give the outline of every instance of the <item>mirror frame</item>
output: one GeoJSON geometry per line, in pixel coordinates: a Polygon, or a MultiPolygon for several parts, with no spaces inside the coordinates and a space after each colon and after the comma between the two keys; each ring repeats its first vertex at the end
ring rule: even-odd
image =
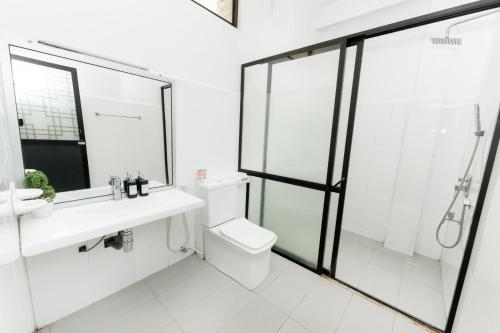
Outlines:
{"type": "MultiPolygon", "coordinates": [[[[109,61],[61,49],[45,46],[32,41],[18,41],[6,39],[0,39],[0,86],[5,97],[5,107],[8,121],[7,128],[14,168],[14,180],[17,188],[23,188],[24,166],[21,145],[21,141],[18,126],[17,106],[16,102],[11,61],[11,47],[17,47],[57,57],[123,73],[163,82],[159,92],[162,99],[162,110],[165,115],[164,89],[171,89],[171,113],[170,128],[171,140],[169,149],[171,153],[171,167],[169,171],[169,160],[165,154],[165,162],[167,185],[151,188],[151,192],[173,188],[176,184],[176,172],[175,168],[176,154],[176,137],[175,96],[174,89],[175,81],[162,75],[141,70],[109,61]],[[172,184],[167,184],[170,179],[172,184]]],[[[55,201],[56,206],[68,206],[92,202],[110,200],[112,196],[110,187],[104,186],[72,191],[72,197],[67,200],[55,201]]],[[[165,153],[168,151],[166,138],[168,133],[165,128],[165,122],[163,134],[165,153]]]]}

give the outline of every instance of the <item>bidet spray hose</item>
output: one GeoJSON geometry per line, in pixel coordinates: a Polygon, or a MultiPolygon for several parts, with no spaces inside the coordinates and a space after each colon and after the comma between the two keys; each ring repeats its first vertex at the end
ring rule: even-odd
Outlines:
{"type": "Polygon", "coordinates": [[[182,252],[186,252],[189,248],[190,249],[202,255],[203,255],[203,252],[198,250],[195,248],[189,247],[189,231],[187,218],[185,213],[183,213],[182,216],[183,221],[182,221],[185,237],[185,239],[183,243],[178,249],[174,249],[171,245],[170,239],[171,231],[171,225],[172,221],[170,217],[167,220],[167,236],[166,234],[167,242],[167,246],[170,251],[176,253],[182,252]]]}

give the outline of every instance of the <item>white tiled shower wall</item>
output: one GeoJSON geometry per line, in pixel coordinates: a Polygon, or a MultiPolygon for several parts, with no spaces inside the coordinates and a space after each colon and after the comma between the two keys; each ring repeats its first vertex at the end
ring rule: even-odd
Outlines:
{"type": "MultiPolygon", "coordinates": [[[[460,333],[478,332],[487,333],[497,333],[500,326],[500,318],[497,313],[500,306],[500,258],[500,223],[500,207],[498,203],[500,199],[500,165],[497,157],[489,188],[472,257],[471,264],[461,298],[461,302],[455,323],[455,328],[453,332],[460,333]]],[[[451,262],[451,269],[456,268],[455,262],[451,262]]],[[[497,63],[496,70],[500,69],[497,63]]],[[[500,151],[496,151],[499,157],[500,151]]]]}
{"type": "MultiPolygon", "coordinates": [[[[497,18],[494,22],[494,30],[491,36],[491,45],[485,59],[487,71],[483,73],[481,88],[478,94],[478,102],[481,106],[481,121],[486,132],[480,144],[476,159],[472,169],[473,186],[471,190],[471,198],[474,203],[478,195],[482,174],[485,166],[494,128],[500,108],[500,96],[497,91],[500,84],[500,65],[498,61],[500,54],[500,22],[497,18]]],[[[498,233],[496,227],[498,220],[495,216],[498,212],[494,203],[497,195],[498,187],[497,181],[498,165],[496,165],[488,191],[491,203],[484,206],[480,224],[482,232],[475,242],[476,254],[482,256],[472,268],[469,280],[471,284],[471,290],[478,289],[478,293],[485,296],[486,303],[476,304],[477,308],[483,309],[486,322],[496,321],[496,317],[492,317],[487,307],[494,298],[498,298],[498,291],[500,287],[494,283],[494,279],[488,277],[486,271],[491,271],[493,275],[498,265],[492,264],[498,262],[494,257],[498,252],[492,249],[486,250],[486,248],[496,242],[498,233]],[[484,285],[479,289],[480,280],[490,288],[491,294],[485,293],[484,285]]],[[[456,248],[442,251],[441,260],[441,268],[443,276],[444,285],[445,307],[449,308],[453,291],[450,282],[456,280],[474,210],[469,210],[466,216],[462,240],[456,248]]],[[[448,242],[453,240],[457,232],[456,228],[448,228],[446,236],[448,242]]],[[[466,159],[461,161],[461,171],[465,168],[466,159]]],[[[468,155],[472,147],[472,140],[468,142],[468,155]]],[[[483,329],[478,331],[489,332],[483,329]]]]}
{"type": "MultiPolygon", "coordinates": [[[[355,127],[344,224],[347,230],[384,242],[386,247],[411,255],[415,252],[434,259],[440,259],[441,250],[434,238],[434,231],[453,193],[453,187],[463,171],[473,143],[473,104],[479,102],[479,93],[485,88],[483,75],[485,70],[493,31],[480,24],[475,29],[462,31],[460,35],[464,38],[464,45],[460,47],[433,46],[429,40],[429,36],[438,36],[445,28],[448,22],[424,31],[408,31],[366,42],[355,127]]],[[[482,104],[483,124],[490,124],[495,109],[482,104]]]]}
{"type": "MultiPolygon", "coordinates": [[[[10,200],[4,203],[0,203],[0,332],[32,332],[34,325],[31,310],[32,309],[29,294],[29,290],[24,262],[19,252],[17,220],[13,215],[10,200]]],[[[13,179],[13,173],[10,157],[11,155],[7,132],[7,123],[4,102],[2,92],[2,83],[0,79],[0,193],[5,196],[9,189],[9,184],[13,179]]]]}
{"type": "MultiPolygon", "coordinates": [[[[471,171],[473,183],[470,194],[471,201],[475,204],[500,102],[497,91],[500,69],[496,61],[500,53],[498,42],[500,38],[500,27],[492,25],[494,17],[472,24],[459,34],[464,38],[464,46],[452,48],[431,46],[428,41],[429,36],[439,34],[439,30],[426,32],[417,44],[411,45],[406,39],[387,41],[377,49],[367,42],[356,123],[347,200],[344,222],[348,230],[385,242],[386,246],[408,254],[415,252],[434,259],[441,259],[445,307],[448,312],[454,290],[474,209],[467,209],[465,219],[464,234],[459,245],[453,249],[441,249],[435,240],[435,230],[451,199],[454,186],[465,169],[475,142],[473,104],[480,104],[482,126],[487,132],[482,139],[471,171]],[[384,84],[378,91],[375,82],[370,85],[370,79],[378,80],[384,78],[384,84]],[[386,60],[391,66],[391,71],[380,72],[386,60]],[[409,73],[409,68],[419,68],[418,72],[409,73]],[[414,77],[415,81],[405,82],[409,77],[414,77]],[[405,63],[396,59],[405,59],[405,63]]],[[[446,225],[445,229],[445,243],[452,243],[457,236],[456,225],[446,225]]],[[[459,199],[453,210],[459,215],[463,200],[459,199]]]]}

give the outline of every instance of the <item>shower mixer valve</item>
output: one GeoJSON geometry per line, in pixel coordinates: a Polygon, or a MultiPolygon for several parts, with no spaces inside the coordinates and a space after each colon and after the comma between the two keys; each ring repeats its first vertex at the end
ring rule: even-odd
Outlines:
{"type": "Polygon", "coordinates": [[[468,197],[472,181],[472,176],[468,176],[464,181],[463,178],[458,178],[459,185],[455,185],[455,191],[458,192],[464,192],[464,194],[466,198],[468,197]]]}
{"type": "MultiPolygon", "coordinates": [[[[462,177],[458,179],[459,184],[454,186],[455,192],[448,208],[439,222],[435,232],[435,237],[437,242],[441,247],[449,249],[453,248],[459,244],[462,238],[466,210],[472,208],[473,204],[469,197],[469,193],[472,182],[472,176],[469,175],[481,140],[485,133],[481,126],[480,113],[480,108],[479,104],[474,104],[475,126],[474,134],[476,138],[473,150],[462,177]],[[456,222],[459,226],[457,238],[451,243],[445,243],[441,238],[440,231],[447,221],[456,222]],[[461,211],[460,218],[456,220],[455,218],[455,214],[451,211],[459,197],[461,191],[464,193],[464,199],[461,211]]],[[[449,34],[446,35],[447,39],[449,34]]]]}

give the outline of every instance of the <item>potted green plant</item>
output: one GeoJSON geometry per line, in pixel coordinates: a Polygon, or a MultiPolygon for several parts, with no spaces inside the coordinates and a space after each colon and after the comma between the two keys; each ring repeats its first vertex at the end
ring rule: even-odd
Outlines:
{"type": "Polygon", "coordinates": [[[37,188],[43,191],[41,197],[47,201],[47,205],[37,210],[32,213],[35,217],[43,217],[50,216],[53,211],[53,201],[56,195],[55,189],[49,184],[48,178],[44,172],[36,170],[26,172],[24,180],[24,188],[37,188]]]}

